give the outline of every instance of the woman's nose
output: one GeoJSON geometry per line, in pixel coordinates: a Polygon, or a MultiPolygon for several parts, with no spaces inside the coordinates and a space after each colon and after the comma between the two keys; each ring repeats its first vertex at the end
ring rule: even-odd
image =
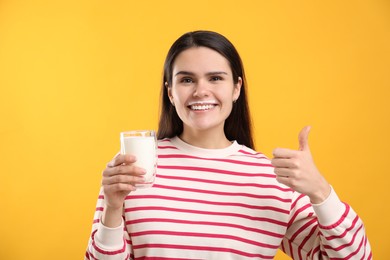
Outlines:
{"type": "Polygon", "coordinates": [[[208,96],[209,92],[209,89],[208,82],[201,80],[200,81],[199,80],[195,86],[195,87],[194,91],[193,96],[202,97],[204,96],[208,96]]]}

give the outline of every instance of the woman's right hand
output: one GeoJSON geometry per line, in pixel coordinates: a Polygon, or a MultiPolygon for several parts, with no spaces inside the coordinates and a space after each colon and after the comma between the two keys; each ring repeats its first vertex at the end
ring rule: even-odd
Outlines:
{"type": "Polygon", "coordinates": [[[135,185],[139,184],[144,182],[143,175],[145,174],[145,170],[134,165],[134,163],[136,160],[135,156],[127,154],[117,154],[107,165],[107,166],[103,172],[102,184],[104,193],[104,197],[106,209],[117,211],[122,210],[124,201],[126,196],[132,191],[136,191],[135,185]]]}

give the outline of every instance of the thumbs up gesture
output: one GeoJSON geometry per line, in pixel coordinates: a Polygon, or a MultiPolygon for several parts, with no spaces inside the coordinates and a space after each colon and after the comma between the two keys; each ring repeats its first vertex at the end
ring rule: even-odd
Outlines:
{"type": "Polygon", "coordinates": [[[305,126],[299,134],[299,150],[294,150],[282,148],[278,148],[274,149],[273,154],[274,157],[271,162],[274,167],[274,173],[275,171],[277,181],[289,187],[298,192],[308,196],[313,204],[318,204],[324,201],[330,195],[330,186],[328,183],[318,170],[313,160],[308,143],[308,137],[310,130],[310,126],[305,126]]]}

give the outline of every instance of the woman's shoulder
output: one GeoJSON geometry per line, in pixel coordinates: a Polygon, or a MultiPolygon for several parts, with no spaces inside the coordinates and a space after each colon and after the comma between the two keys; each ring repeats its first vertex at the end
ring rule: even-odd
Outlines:
{"type": "Polygon", "coordinates": [[[237,151],[238,154],[242,154],[243,156],[247,156],[260,159],[269,160],[269,158],[263,153],[255,150],[244,145],[240,145],[241,148],[237,151]]]}
{"type": "Polygon", "coordinates": [[[159,139],[158,138],[157,143],[160,144],[170,143],[172,138],[170,138],[166,137],[168,138],[159,139]]]}
{"type": "Polygon", "coordinates": [[[171,148],[175,149],[177,148],[175,144],[172,142],[172,138],[165,138],[157,140],[158,149],[159,148],[164,149],[171,148]]]}

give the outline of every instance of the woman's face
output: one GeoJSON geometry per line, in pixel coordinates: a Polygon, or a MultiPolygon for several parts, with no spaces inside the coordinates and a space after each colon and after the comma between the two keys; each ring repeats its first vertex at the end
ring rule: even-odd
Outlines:
{"type": "Polygon", "coordinates": [[[172,85],[168,87],[168,94],[171,101],[175,107],[180,118],[183,122],[184,132],[189,131],[202,131],[215,130],[223,132],[224,122],[231,112],[233,103],[239,96],[243,79],[239,78],[237,84],[234,83],[231,69],[228,60],[220,54],[212,49],[204,47],[193,47],[182,52],[177,56],[173,64],[172,79],[172,85]]]}

